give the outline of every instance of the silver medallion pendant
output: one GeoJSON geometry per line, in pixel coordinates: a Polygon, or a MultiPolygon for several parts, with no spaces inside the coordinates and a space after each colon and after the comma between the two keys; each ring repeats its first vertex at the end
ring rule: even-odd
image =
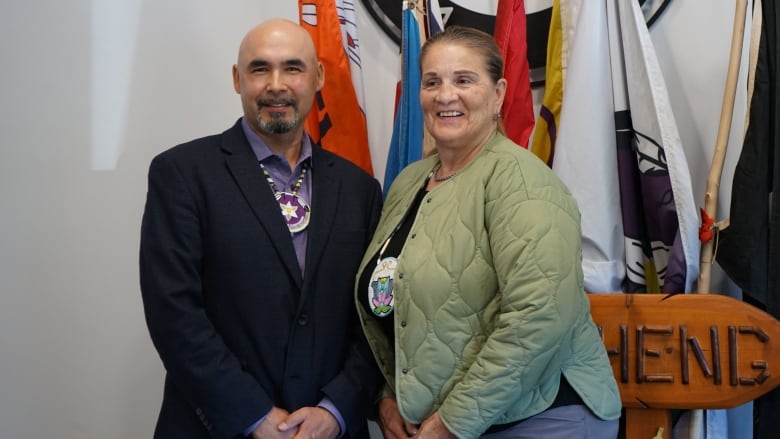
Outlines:
{"type": "Polygon", "coordinates": [[[396,267],[398,263],[397,259],[393,257],[388,257],[380,260],[374,269],[369,280],[367,296],[369,307],[376,316],[380,317],[384,317],[392,313],[394,308],[394,293],[393,280],[396,267]]]}

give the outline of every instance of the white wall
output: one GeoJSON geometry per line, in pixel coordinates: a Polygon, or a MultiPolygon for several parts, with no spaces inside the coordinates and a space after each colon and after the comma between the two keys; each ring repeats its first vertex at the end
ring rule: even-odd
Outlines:
{"type": "MultiPolygon", "coordinates": [[[[56,437],[65,439],[150,437],[161,397],[163,370],[146,333],[137,280],[138,233],[146,188],[146,169],[153,155],[177,143],[225,129],[240,115],[240,103],[232,88],[230,71],[241,36],[255,23],[270,16],[297,17],[295,1],[243,0],[220,2],[204,0],[31,1],[2,3],[0,15],[0,255],[0,438],[56,437]]],[[[653,32],[691,165],[698,172],[708,167],[717,128],[733,8],[731,0],[676,0],[653,32]]],[[[381,182],[391,129],[393,91],[398,72],[397,48],[385,37],[359,4],[358,8],[371,147],[377,176],[381,182]]],[[[736,118],[729,155],[737,156],[742,115],[736,118]]],[[[703,201],[704,176],[693,177],[697,202],[703,201]]],[[[723,181],[732,179],[727,168],[723,181]]]]}

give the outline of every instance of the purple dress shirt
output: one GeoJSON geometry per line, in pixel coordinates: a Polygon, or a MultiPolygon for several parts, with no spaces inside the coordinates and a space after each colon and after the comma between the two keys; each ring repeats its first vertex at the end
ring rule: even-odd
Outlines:
{"type": "MultiPolygon", "coordinates": [[[[300,155],[298,161],[292,169],[285,156],[273,152],[257,133],[252,130],[245,118],[242,118],[242,128],[258,161],[258,172],[262,172],[259,162],[266,169],[278,190],[282,192],[291,192],[302,172],[304,166],[308,166],[308,170],[305,175],[297,193],[311,208],[311,164],[312,146],[310,138],[307,133],[303,136],[300,155]]],[[[308,228],[291,235],[298,262],[302,275],[305,271],[305,259],[307,244],[308,228]]],[[[330,412],[338,422],[342,436],[345,431],[345,423],[340,413],[333,403],[327,397],[318,403],[318,406],[330,412]]],[[[267,414],[245,430],[245,434],[249,435],[269,415],[267,414]]],[[[272,191],[269,183],[268,190],[272,191]]],[[[313,207],[310,214],[314,214],[313,207]]]]}

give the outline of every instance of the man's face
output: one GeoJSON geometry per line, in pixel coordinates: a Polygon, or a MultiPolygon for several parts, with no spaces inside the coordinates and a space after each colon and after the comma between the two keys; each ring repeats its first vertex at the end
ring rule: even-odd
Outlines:
{"type": "Polygon", "coordinates": [[[324,80],[322,64],[317,60],[313,45],[305,30],[292,24],[281,23],[259,27],[250,32],[242,43],[237,64],[233,68],[234,89],[240,94],[245,117],[257,134],[272,136],[301,130],[312,104],[315,93],[322,88],[324,80]]]}

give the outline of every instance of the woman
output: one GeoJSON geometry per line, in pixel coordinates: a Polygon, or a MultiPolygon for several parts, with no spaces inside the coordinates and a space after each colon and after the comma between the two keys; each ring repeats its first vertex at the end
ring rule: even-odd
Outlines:
{"type": "Polygon", "coordinates": [[[408,166],[396,179],[389,191],[378,228],[359,270],[356,298],[364,330],[387,383],[379,401],[379,424],[386,438],[419,437],[498,438],[615,438],[621,409],[617,386],[603,345],[589,312],[589,301],[584,293],[578,207],[569,192],[543,162],[499,133],[500,110],[506,89],[501,56],[492,36],[475,29],[453,26],[425,42],[420,57],[422,80],[420,96],[426,127],[435,141],[437,154],[408,166]]]}

